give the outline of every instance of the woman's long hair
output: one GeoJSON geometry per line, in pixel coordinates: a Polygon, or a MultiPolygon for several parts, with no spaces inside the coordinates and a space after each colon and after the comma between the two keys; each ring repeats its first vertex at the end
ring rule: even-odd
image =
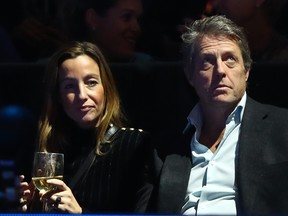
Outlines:
{"type": "Polygon", "coordinates": [[[101,78],[104,90],[104,107],[103,112],[100,117],[100,122],[98,127],[94,126],[97,133],[96,148],[96,154],[102,154],[100,147],[100,143],[104,141],[104,136],[110,124],[113,124],[119,127],[123,126],[123,121],[124,117],[120,105],[120,101],[116,85],[108,64],[98,47],[94,43],[86,42],[73,41],[65,45],[56,52],[51,58],[48,63],[44,79],[45,89],[44,105],[40,119],[39,126],[39,137],[38,135],[39,150],[44,151],[52,151],[56,152],[64,150],[64,145],[67,144],[67,129],[74,122],[66,115],[60,102],[59,89],[59,69],[65,60],[75,58],[81,55],[86,55],[90,57],[98,64],[101,78]]]}

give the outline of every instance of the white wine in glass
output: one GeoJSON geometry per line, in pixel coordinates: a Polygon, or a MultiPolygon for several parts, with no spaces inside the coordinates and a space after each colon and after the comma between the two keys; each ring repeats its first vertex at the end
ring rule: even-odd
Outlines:
{"type": "MultiPolygon", "coordinates": [[[[64,165],[64,154],[60,153],[40,152],[35,152],[34,157],[32,173],[32,180],[35,186],[39,191],[44,190],[47,192],[52,190],[56,190],[57,188],[56,187],[52,185],[47,183],[48,178],[49,179],[63,179],[64,165]]],[[[43,210],[47,212],[47,207],[45,203],[44,202],[43,210]]]]}
{"type": "Polygon", "coordinates": [[[47,192],[48,191],[56,189],[53,185],[48,184],[45,182],[49,179],[61,179],[61,180],[63,179],[63,175],[59,175],[61,176],[45,177],[33,177],[32,180],[35,186],[39,191],[44,190],[47,192]]]}

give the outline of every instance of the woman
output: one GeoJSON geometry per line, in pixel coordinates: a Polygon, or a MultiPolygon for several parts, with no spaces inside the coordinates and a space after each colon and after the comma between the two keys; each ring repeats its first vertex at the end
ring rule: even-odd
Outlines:
{"type": "Polygon", "coordinates": [[[135,63],[140,62],[148,62],[154,60],[151,56],[145,53],[137,52],[136,46],[142,33],[140,24],[140,20],[143,15],[143,7],[142,0],[77,0],[71,3],[71,0],[64,0],[59,7],[59,19],[61,24],[61,28],[72,40],[84,40],[96,43],[102,51],[104,55],[109,62],[131,62],[135,63]]]}
{"type": "Polygon", "coordinates": [[[38,211],[35,202],[39,200],[48,202],[51,208],[61,212],[72,213],[141,213],[145,211],[152,187],[149,162],[152,154],[148,133],[141,130],[130,128],[123,128],[123,117],[120,106],[120,102],[113,78],[107,63],[97,46],[88,42],[72,42],[55,53],[49,61],[45,77],[46,91],[44,107],[40,122],[38,141],[39,145],[39,151],[60,152],[65,154],[65,168],[63,181],[58,179],[50,180],[46,182],[59,188],[55,191],[44,193],[36,191],[32,183],[25,182],[23,174],[21,178],[21,201],[23,211],[38,211]],[[72,178],[78,170],[83,170],[83,165],[92,150],[93,159],[81,177],[74,184],[72,178]],[[115,129],[107,141],[107,131],[111,132],[111,128],[115,129]]]}

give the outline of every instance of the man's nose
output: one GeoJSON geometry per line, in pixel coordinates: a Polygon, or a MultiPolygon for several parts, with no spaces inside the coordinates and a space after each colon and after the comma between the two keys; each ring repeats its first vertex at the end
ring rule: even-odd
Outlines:
{"type": "Polygon", "coordinates": [[[221,76],[222,77],[225,73],[225,67],[224,63],[220,60],[218,60],[215,68],[217,73],[217,76],[221,76]]]}

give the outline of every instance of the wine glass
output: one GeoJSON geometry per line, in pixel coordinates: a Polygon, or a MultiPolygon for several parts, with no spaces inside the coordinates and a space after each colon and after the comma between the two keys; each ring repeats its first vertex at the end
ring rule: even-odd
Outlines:
{"type": "MultiPolygon", "coordinates": [[[[49,179],[63,179],[64,165],[64,154],[60,153],[40,152],[35,152],[34,157],[32,173],[32,180],[35,186],[39,191],[43,190],[46,192],[57,189],[58,188],[46,182],[49,179]]],[[[46,202],[44,202],[43,205],[43,209],[44,211],[48,211],[49,209],[46,202]]]]}

